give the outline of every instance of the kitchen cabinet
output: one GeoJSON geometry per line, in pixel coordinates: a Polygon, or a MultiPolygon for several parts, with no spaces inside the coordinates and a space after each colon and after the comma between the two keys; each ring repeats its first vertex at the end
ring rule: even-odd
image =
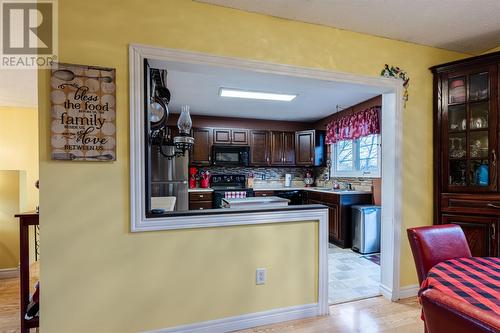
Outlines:
{"type": "Polygon", "coordinates": [[[248,130],[242,129],[233,129],[231,132],[231,136],[232,144],[243,145],[248,145],[249,142],[248,137],[248,130]]]}
{"type": "Polygon", "coordinates": [[[328,207],[328,232],[329,242],[337,244],[342,243],[342,238],[340,225],[339,220],[340,222],[340,218],[338,215],[339,210],[337,204],[334,204],[323,201],[320,201],[312,199],[308,199],[308,204],[320,204],[324,205],[328,207]]]}
{"type": "Polygon", "coordinates": [[[244,129],[227,129],[215,128],[213,131],[213,144],[225,144],[244,145],[248,145],[248,130],[244,129]]]}
{"type": "Polygon", "coordinates": [[[190,153],[190,164],[196,166],[207,166],[211,164],[211,152],[213,137],[211,128],[193,128],[192,133],[193,137],[195,141],[193,148],[190,153]]]}
{"type": "Polygon", "coordinates": [[[340,194],[334,193],[325,193],[308,191],[304,194],[307,198],[306,202],[309,204],[321,204],[328,207],[329,224],[329,241],[334,244],[343,248],[350,248],[352,245],[352,220],[351,205],[372,204],[373,200],[371,193],[354,193],[356,194],[344,193],[340,194]]]}
{"type": "Polygon", "coordinates": [[[250,166],[270,166],[270,136],[268,131],[252,130],[250,132],[250,166]]]}
{"type": "Polygon", "coordinates": [[[451,222],[460,225],[463,229],[473,253],[484,255],[498,254],[499,241],[498,236],[498,218],[500,218],[500,190],[498,184],[500,170],[497,166],[498,162],[497,158],[499,149],[499,76],[500,52],[498,52],[431,67],[434,77],[434,167],[435,223],[439,224],[451,222]]]}
{"type": "MultiPolygon", "coordinates": [[[[212,145],[239,145],[250,146],[250,165],[259,167],[266,166],[306,166],[308,167],[324,165],[325,157],[325,152],[324,131],[318,131],[314,130],[294,132],[258,130],[247,129],[202,127],[203,128],[194,128],[192,131],[195,142],[193,149],[190,154],[190,164],[194,166],[208,166],[212,164],[211,158],[212,145]]],[[[175,136],[176,127],[171,129],[170,133],[175,136]]]]}
{"type": "Polygon", "coordinates": [[[342,239],[341,229],[340,226],[340,222],[339,224],[340,219],[338,215],[339,210],[337,205],[328,204],[328,212],[329,224],[329,239],[335,240],[339,241],[338,240],[342,239]]]}
{"type": "Polygon", "coordinates": [[[276,191],[265,191],[261,190],[259,191],[254,191],[254,196],[257,197],[261,197],[274,196],[275,192],[276,191]]]}
{"type": "Polygon", "coordinates": [[[295,133],[295,164],[299,166],[323,166],[325,162],[325,132],[316,130],[308,130],[306,131],[299,131],[295,133]]]}
{"type": "Polygon", "coordinates": [[[229,129],[214,129],[213,132],[213,143],[216,144],[230,144],[231,142],[231,130],[229,129]]]}
{"type": "Polygon", "coordinates": [[[472,216],[468,215],[452,215],[444,214],[442,217],[443,224],[451,223],[459,225],[463,230],[473,257],[495,257],[499,255],[498,242],[497,243],[499,220],[495,217],[472,216]]]}
{"type": "Polygon", "coordinates": [[[271,165],[280,166],[293,166],[295,163],[295,132],[280,132],[272,131],[270,135],[271,135],[270,160],[271,165]]]}
{"type": "Polygon", "coordinates": [[[192,210],[200,210],[209,209],[213,208],[213,193],[211,192],[190,192],[189,195],[189,209],[192,210]]]}

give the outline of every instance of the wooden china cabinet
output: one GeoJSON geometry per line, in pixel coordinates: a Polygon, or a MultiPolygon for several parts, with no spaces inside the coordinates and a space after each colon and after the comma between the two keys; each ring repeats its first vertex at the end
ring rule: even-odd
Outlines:
{"type": "Polygon", "coordinates": [[[499,256],[500,190],[498,160],[500,128],[499,91],[499,80],[500,52],[485,55],[435,66],[430,69],[434,75],[434,182],[435,204],[435,224],[454,223],[462,227],[474,256],[499,256]]]}

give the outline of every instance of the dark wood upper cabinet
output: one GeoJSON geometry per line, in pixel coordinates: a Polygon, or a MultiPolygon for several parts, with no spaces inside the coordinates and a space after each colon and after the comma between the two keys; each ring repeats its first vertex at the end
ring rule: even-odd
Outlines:
{"type": "Polygon", "coordinates": [[[225,144],[244,145],[248,145],[248,130],[244,129],[224,129],[214,128],[213,139],[214,144],[225,144]]]}
{"type": "Polygon", "coordinates": [[[283,163],[283,132],[273,132],[275,131],[271,132],[271,151],[270,149],[271,163],[273,165],[282,165],[283,163]]]}
{"type": "Polygon", "coordinates": [[[283,135],[283,165],[295,165],[295,132],[284,132],[283,135]]]}
{"type": "Polygon", "coordinates": [[[253,166],[266,166],[270,165],[270,136],[268,131],[250,130],[250,164],[253,166]]]}
{"type": "Polygon", "coordinates": [[[313,130],[309,130],[305,131],[300,131],[295,133],[295,164],[301,166],[322,166],[325,161],[325,135],[323,131],[313,130]]]}
{"type": "Polygon", "coordinates": [[[213,132],[211,128],[193,128],[192,132],[195,142],[190,154],[190,164],[200,166],[206,166],[211,164],[211,151],[213,140],[213,132]]]}
{"type": "Polygon", "coordinates": [[[216,144],[231,144],[231,129],[214,129],[213,132],[213,143],[216,144]]]}
{"type": "Polygon", "coordinates": [[[498,232],[500,214],[500,199],[498,158],[500,129],[499,124],[499,74],[500,52],[496,52],[436,66],[430,68],[434,75],[434,200],[435,223],[454,223],[462,227],[474,256],[498,256],[499,241],[498,232]]]}
{"type": "Polygon", "coordinates": [[[248,130],[242,129],[235,129],[231,130],[231,136],[232,144],[239,145],[247,145],[249,144],[248,135],[248,130]]]}
{"type": "Polygon", "coordinates": [[[271,160],[271,165],[279,166],[294,165],[295,163],[295,132],[277,132],[273,131],[270,135],[271,135],[271,148],[270,152],[271,160]]]}
{"type": "Polygon", "coordinates": [[[255,130],[228,128],[214,128],[202,127],[204,128],[193,128],[193,135],[195,142],[193,149],[190,154],[190,164],[196,166],[206,166],[211,165],[211,155],[212,145],[246,145],[250,146],[250,166],[321,166],[324,162],[324,131],[308,130],[310,131],[292,132],[255,130]]]}

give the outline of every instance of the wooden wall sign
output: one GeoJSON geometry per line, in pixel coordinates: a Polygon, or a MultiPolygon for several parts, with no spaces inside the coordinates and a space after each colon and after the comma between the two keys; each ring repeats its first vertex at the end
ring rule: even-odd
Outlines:
{"type": "Polygon", "coordinates": [[[51,72],[51,155],[53,160],[98,161],[116,161],[116,100],[115,69],[101,67],[54,63],[51,72]]]}

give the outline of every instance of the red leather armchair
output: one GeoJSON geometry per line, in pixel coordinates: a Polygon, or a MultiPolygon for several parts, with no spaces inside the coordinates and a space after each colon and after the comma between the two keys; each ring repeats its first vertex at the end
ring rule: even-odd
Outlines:
{"type": "Polygon", "coordinates": [[[432,267],[441,262],[447,260],[460,257],[471,257],[471,253],[463,231],[459,226],[452,224],[438,225],[426,227],[407,228],[407,232],[415,263],[420,285],[425,279],[428,272],[432,267]]]}
{"type": "Polygon", "coordinates": [[[496,333],[500,332],[500,317],[494,313],[482,310],[466,302],[458,301],[454,298],[434,289],[426,289],[420,296],[420,301],[422,305],[425,319],[426,332],[431,333],[442,333],[446,332],[461,333],[496,333]]]}

